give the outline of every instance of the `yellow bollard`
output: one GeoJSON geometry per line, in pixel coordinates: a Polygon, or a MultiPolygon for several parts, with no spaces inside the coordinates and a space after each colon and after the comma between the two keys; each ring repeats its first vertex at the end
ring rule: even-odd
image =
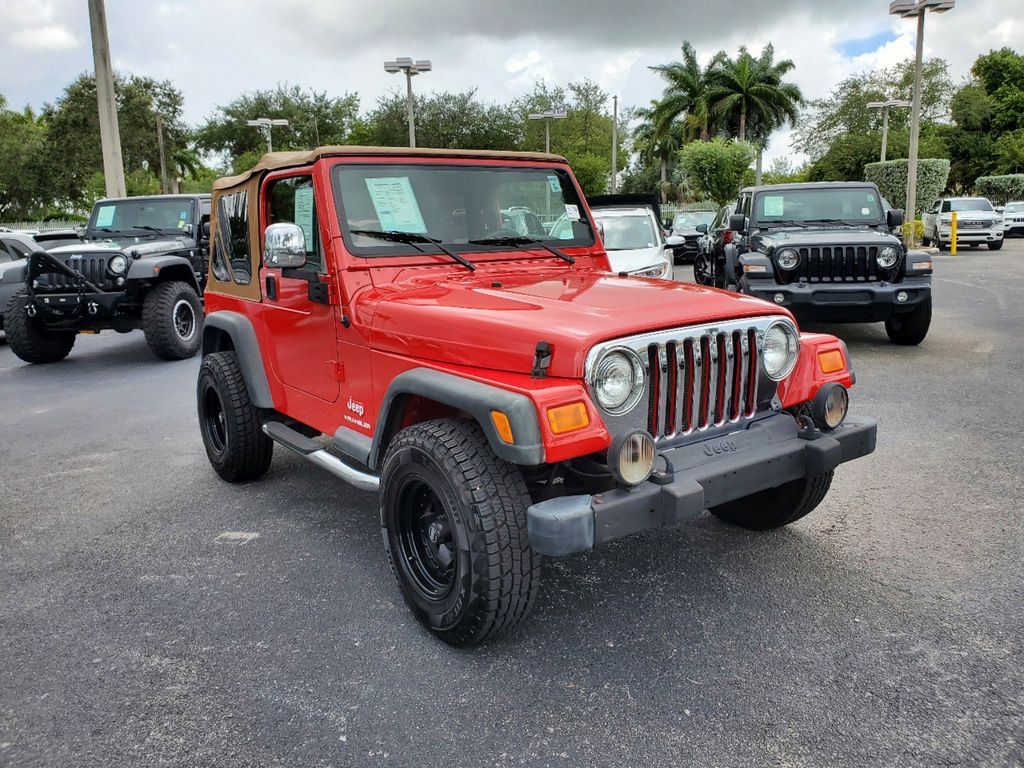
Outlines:
{"type": "Polygon", "coordinates": [[[957,250],[957,212],[953,210],[951,218],[951,255],[955,257],[957,250]]]}

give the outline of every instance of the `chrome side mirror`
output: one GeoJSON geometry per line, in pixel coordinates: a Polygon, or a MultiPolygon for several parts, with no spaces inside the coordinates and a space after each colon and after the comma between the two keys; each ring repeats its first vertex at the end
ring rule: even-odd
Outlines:
{"type": "Polygon", "coordinates": [[[277,223],[268,226],[265,232],[264,263],[267,267],[276,268],[298,268],[304,266],[307,260],[304,232],[298,225],[291,223],[277,223]]]}

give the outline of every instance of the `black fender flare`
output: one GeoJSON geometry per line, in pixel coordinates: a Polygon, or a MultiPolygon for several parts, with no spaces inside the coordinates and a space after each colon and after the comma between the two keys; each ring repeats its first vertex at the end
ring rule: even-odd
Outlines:
{"type": "Polygon", "coordinates": [[[242,314],[225,309],[207,314],[204,323],[201,356],[231,348],[235,350],[252,403],[259,408],[273,409],[274,405],[270,390],[259,344],[251,321],[242,314]],[[225,334],[230,340],[230,347],[223,342],[225,334]]]}
{"type": "MultiPolygon", "coordinates": [[[[497,387],[429,368],[416,368],[395,376],[384,395],[380,409],[381,418],[369,448],[367,464],[370,469],[378,469],[385,446],[401,427],[402,403],[405,396],[418,395],[469,413],[480,426],[497,456],[509,463],[526,466],[536,466],[544,463],[544,447],[536,407],[529,397],[497,387]],[[508,417],[516,444],[508,444],[499,436],[491,418],[491,410],[500,411],[508,417]]],[[[349,442],[340,434],[336,434],[335,440],[340,443],[349,442]]],[[[342,427],[338,433],[352,433],[349,429],[342,427]]]]}
{"type": "Polygon", "coordinates": [[[182,256],[170,255],[149,257],[132,261],[125,277],[129,280],[150,280],[161,279],[162,273],[172,270],[175,275],[179,275],[195,289],[198,295],[202,294],[194,269],[194,265],[189,259],[182,256]]]}

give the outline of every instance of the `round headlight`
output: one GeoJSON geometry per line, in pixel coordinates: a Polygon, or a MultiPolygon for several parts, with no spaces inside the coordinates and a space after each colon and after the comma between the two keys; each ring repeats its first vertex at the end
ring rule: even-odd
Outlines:
{"type": "Polygon", "coordinates": [[[800,255],[794,248],[784,248],[777,253],[776,259],[778,265],[781,269],[788,270],[796,269],[800,261],[800,255]]]}
{"type": "Polygon", "coordinates": [[[608,460],[609,468],[616,480],[624,484],[632,486],[640,484],[649,478],[653,469],[656,455],[654,440],[650,434],[641,429],[618,436],[613,442],[609,450],[608,460]]]}
{"type": "Polygon", "coordinates": [[[835,383],[821,387],[812,402],[813,420],[819,428],[832,430],[841,425],[846,418],[849,402],[847,389],[840,384],[835,383]]]}
{"type": "Polygon", "coordinates": [[[603,409],[611,413],[624,413],[633,407],[640,397],[644,380],[642,364],[637,356],[628,350],[622,349],[609,352],[600,359],[591,378],[591,387],[598,404],[603,409]]]}
{"type": "Polygon", "coordinates": [[[127,261],[125,257],[119,254],[112,257],[108,263],[108,269],[112,274],[119,275],[123,274],[127,268],[127,261]]]}
{"type": "Polygon", "coordinates": [[[791,373],[796,363],[799,353],[799,338],[794,327],[788,322],[778,321],[770,326],[765,333],[763,341],[763,363],[766,375],[773,380],[780,381],[791,373]]]}
{"type": "Polygon", "coordinates": [[[876,258],[878,266],[887,269],[892,267],[897,263],[899,256],[899,252],[895,247],[887,246],[880,250],[876,258]]]}

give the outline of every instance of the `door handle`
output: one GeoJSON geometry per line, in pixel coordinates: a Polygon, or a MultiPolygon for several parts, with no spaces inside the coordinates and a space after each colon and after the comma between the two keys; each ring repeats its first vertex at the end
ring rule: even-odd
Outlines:
{"type": "Polygon", "coordinates": [[[275,302],[278,298],[277,283],[275,276],[271,275],[267,275],[265,280],[267,297],[275,302]]]}

